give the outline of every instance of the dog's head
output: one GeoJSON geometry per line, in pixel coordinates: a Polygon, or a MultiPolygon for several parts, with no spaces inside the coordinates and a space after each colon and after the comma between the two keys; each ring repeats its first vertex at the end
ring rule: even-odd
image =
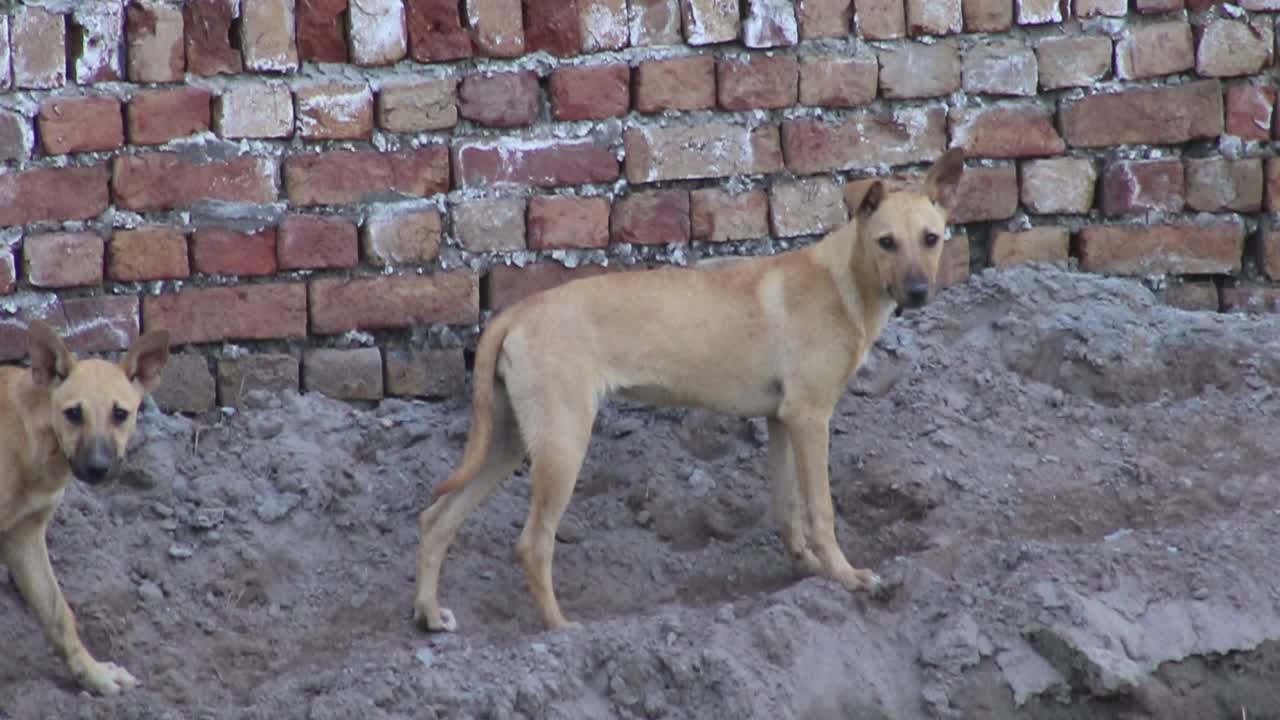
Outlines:
{"type": "Polygon", "coordinates": [[[875,181],[869,186],[857,210],[858,238],[864,257],[870,257],[882,290],[903,308],[917,308],[928,302],[934,291],[948,215],[954,203],[957,186],[963,171],[964,151],[955,147],[946,153],[929,169],[922,192],[910,191],[887,192],[882,181],[875,181]]]}
{"type": "Polygon", "coordinates": [[[50,422],[61,450],[77,479],[93,484],[105,481],[124,454],[130,437],[136,426],[136,416],[144,396],[157,386],[169,353],[169,334],[163,330],[150,332],[138,338],[118,364],[99,359],[78,360],[47,324],[38,320],[31,323],[28,334],[32,377],[37,387],[48,392],[51,410],[50,422]]]}

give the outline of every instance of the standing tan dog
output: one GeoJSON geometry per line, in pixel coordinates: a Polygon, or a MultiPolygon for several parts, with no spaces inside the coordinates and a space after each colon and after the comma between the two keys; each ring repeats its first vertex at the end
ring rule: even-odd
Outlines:
{"type": "Polygon", "coordinates": [[[30,369],[0,367],[0,552],[27,603],[37,615],[47,637],[84,688],[106,695],[137,686],[137,680],[122,667],[94,659],[79,638],[73,613],[64,598],[51,566],[46,543],[46,529],[73,476],[92,485],[105,481],[124,454],[142,398],[156,386],[168,358],[169,334],[165,331],[150,332],[138,339],[119,364],[99,359],[77,360],[45,322],[34,321],[29,328],[30,369]]]}
{"type": "Polygon", "coordinates": [[[887,192],[879,181],[871,185],[850,222],[811,246],[769,257],[753,258],[707,270],[667,269],[582,278],[529,297],[495,318],[479,341],[474,368],[473,423],[460,467],[433,492],[441,496],[421,514],[415,617],[427,630],[456,630],[454,613],[438,605],[438,578],[447,549],[466,515],[529,455],[531,459],[532,504],[517,546],[537,609],[548,628],[568,627],[553,591],[551,570],[555,533],[582,465],[599,402],[610,391],[647,403],[705,408],[723,414],[768,418],[768,479],[783,538],[798,572],[832,577],[851,591],[875,588],[880,580],[871,570],[852,567],[837,544],[828,474],[829,419],[853,372],[860,366],[896,306],[921,307],[932,295],[947,218],[963,168],[962,150],[945,153],[924,178],[924,192],[887,192]]]}

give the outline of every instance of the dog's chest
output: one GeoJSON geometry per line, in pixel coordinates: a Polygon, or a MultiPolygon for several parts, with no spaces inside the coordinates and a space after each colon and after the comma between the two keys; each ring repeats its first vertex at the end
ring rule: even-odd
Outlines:
{"type": "Polygon", "coordinates": [[[13,487],[0,491],[0,534],[4,533],[24,520],[34,515],[50,511],[57,507],[64,498],[67,482],[57,483],[57,490],[51,490],[35,487],[19,482],[13,487]]]}

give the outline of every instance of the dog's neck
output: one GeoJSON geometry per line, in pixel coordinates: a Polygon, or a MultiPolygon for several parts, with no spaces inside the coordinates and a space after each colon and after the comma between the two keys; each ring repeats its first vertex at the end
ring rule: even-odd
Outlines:
{"type": "Polygon", "coordinates": [[[874,260],[866,255],[863,245],[858,238],[859,226],[856,217],[853,221],[830,233],[808,249],[817,262],[828,270],[846,312],[852,318],[857,318],[868,332],[868,337],[873,339],[879,336],[896,306],[894,299],[883,287],[876,276],[874,260]]]}
{"type": "MultiPolygon", "coordinates": [[[[47,388],[37,387],[29,373],[16,386],[17,402],[25,411],[20,415],[26,442],[24,446],[22,461],[25,470],[38,467],[49,468],[65,468],[65,474],[70,475],[70,465],[61,451],[50,421],[51,408],[47,388]]],[[[55,476],[64,474],[44,472],[44,475],[55,476]]]]}

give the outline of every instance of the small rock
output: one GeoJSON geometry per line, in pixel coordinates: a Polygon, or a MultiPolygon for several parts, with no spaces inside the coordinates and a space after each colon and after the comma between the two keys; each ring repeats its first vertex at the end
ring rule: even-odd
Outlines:
{"type": "Polygon", "coordinates": [[[549,650],[548,646],[544,643],[539,642],[535,642],[531,644],[531,649],[536,653],[542,654],[546,654],[549,650]]]}
{"type": "Polygon", "coordinates": [[[587,534],[586,530],[581,523],[574,519],[565,517],[558,526],[555,535],[556,539],[567,544],[576,544],[581,542],[585,538],[587,534]]]}
{"type": "Polygon", "coordinates": [[[138,594],[141,600],[145,602],[157,602],[163,600],[165,595],[162,588],[154,582],[148,580],[142,582],[138,588],[138,594]]]}
{"type": "Polygon", "coordinates": [[[195,529],[206,530],[210,530],[221,525],[224,521],[225,515],[225,511],[220,508],[203,508],[194,512],[189,519],[187,524],[195,529]]]}
{"type": "Polygon", "coordinates": [[[168,555],[173,558],[178,559],[186,559],[193,556],[193,550],[188,546],[180,544],[174,544],[168,550],[168,555]]]}
{"type": "Polygon", "coordinates": [[[156,502],[151,507],[153,513],[159,518],[167,518],[172,516],[174,512],[172,508],[162,503],[156,502]]]}
{"type": "Polygon", "coordinates": [[[255,509],[256,515],[264,522],[271,523],[282,519],[301,503],[301,497],[297,493],[288,493],[274,494],[261,500],[255,509]]]}
{"type": "Polygon", "coordinates": [[[1193,592],[1193,598],[1197,600],[1205,600],[1211,595],[1210,590],[1206,587],[1202,586],[1196,588],[1193,592]]]}
{"type": "Polygon", "coordinates": [[[644,425],[644,421],[641,417],[627,416],[618,419],[610,425],[610,434],[615,438],[621,438],[639,431],[643,429],[644,425]]]}
{"type": "Polygon", "coordinates": [[[178,529],[179,523],[175,520],[171,519],[167,519],[160,523],[161,529],[167,531],[174,531],[178,529]]]}
{"type": "Polygon", "coordinates": [[[706,473],[700,469],[694,469],[688,477],[687,481],[690,487],[692,494],[696,497],[703,497],[710,493],[716,486],[715,481],[706,473]]]}
{"type": "Polygon", "coordinates": [[[434,654],[432,650],[429,646],[425,646],[416,651],[415,656],[425,667],[430,668],[432,667],[434,660],[434,654]]]}
{"type": "Polygon", "coordinates": [[[638,526],[645,527],[649,527],[653,519],[651,513],[646,510],[641,510],[636,514],[635,519],[638,526]]]}

